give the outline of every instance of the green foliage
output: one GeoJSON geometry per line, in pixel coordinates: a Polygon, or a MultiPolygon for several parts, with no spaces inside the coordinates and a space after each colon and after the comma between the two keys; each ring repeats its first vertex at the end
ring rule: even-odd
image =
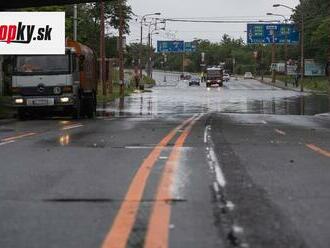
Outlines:
{"type": "Polygon", "coordinates": [[[304,18],[305,33],[304,37],[306,58],[314,58],[318,59],[322,61],[326,61],[329,56],[330,48],[330,0],[304,0],[297,6],[295,14],[293,16],[293,20],[301,27],[301,22],[302,18],[302,14],[304,18]]]}
{"type": "MultiPolygon", "coordinates": [[[[225,69],[239,73],[243,73],[246,71],[256,72],[256,61],[253,56],[253,52],[259,47],[245,45],[242,39],[235,39],[231,38],[227,35],[224,35],[221,40],[221,41],[217,43],[213,43],[207,40],[195,40],[197,47],[197,53],[185,54],[185,59],[190,61],[190,65],[185,66],[185,70],[191,72],[199,72],[202,70],[201,65],[201,53],[205,53],[205,63],[210,66],[214,65],[218,65],[221,63],[226,63],[225,69]],[[235,66],[233,65],[235,60],[235,66]]],[[[172,70],[181,71],[182,69],[183,58],[182,54],[167,54],[167,63],[163,63],[163,68],[168,70],[172,70]]],[[[162,63],[161,63],[164,59],[162,55],[158,54],[155,63],[157,68],[162,68],[162,63]]],[[[264,61],[267,61],[270,57],[270,53],[264,52],[269,57],[264,61]]],[[[264,48],[265,51],[269,48],[264,48]]]]}
{"type": "MultiPolygon", "coordinates": [[[[100,22],[100,7],[99,3],[88,3],[84,4],[78,4],[78,41],[82,42],[92,48],[97,53],[99,53],[99,44],[100,22]]],[[[66,37],[71,38],[73,37],[73,5],[67,5],[63,6],[52,6],[21,9],[27,11],[64,11],[66,14],[66,37]]],[[[118,1],[105,1],[105,15],[106,25],[110,26],[115,29],[119,29],[119,8],[118,1]]],[[[106,55],[113,57],[117,55],[117,40],[109,34],[106,34],[106,55]]],[[[129,20],[131,20],[133,13],[131,8],[128,4],[126,0],[123,1],[123,7],[124,27],[125,25],[124,33],[127,34],[129,33],[129,20]]]]}
{"type": "Polygon", "coordinates": [[[147,76],[148,75],[143,75],[142,82],[145,84],[149,85],[153,85],[157,82],[155,80],[147,76]]]}
{"type": "MultiPolygon", "coordinates": [[[[100,104],[110,102],[116,99],[120,98],[120,86],[118,83],[114,83],[113,86],[113,94],[111,95],[104,96],[103,97],[102,92],[100,89],[97,96],[97,100],[98,104],[100,104]]],[[[129,96],[133,93],[134,89],[132,86],[127,86],[129,87],[125,87],[125,96],[129,96]]]]}
{"type": "MultiPolygon", "coordinates": [[[[126,66],[127,67],[133,67],[134,65],[138,65],[139,58],[140,44],[141,43],[131,43],[131,44],[127,46],[127,53],[125,54],[126,66]]],[[[142,47],[142,66],[144,66],[146,64],[148,55],[148,50],[149,50],[148,46],[143,44],[142,47]]]]}

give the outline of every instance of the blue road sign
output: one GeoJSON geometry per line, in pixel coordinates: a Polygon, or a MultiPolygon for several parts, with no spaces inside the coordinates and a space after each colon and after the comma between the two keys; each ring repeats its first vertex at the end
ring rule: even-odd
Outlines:
{"type": "Polygon", "coordinates": [[[185,42],[184,47],[185,45],[185,52],[195,52],[197,51],[197,47],[195,43],[193,42],[185,42]]]}
{"type": "Polygon", "coordinates": [[[292,24],[247,24],[247,44],[271,44],[273,43],[278,44],[298,44],[300,35],[296,25],[292,24]]]}
{"type": "Polygon", "coordinates": [[[157,51],[160,53],[183,53],[184,51],[184,41],[157,41],[157,51]]]}

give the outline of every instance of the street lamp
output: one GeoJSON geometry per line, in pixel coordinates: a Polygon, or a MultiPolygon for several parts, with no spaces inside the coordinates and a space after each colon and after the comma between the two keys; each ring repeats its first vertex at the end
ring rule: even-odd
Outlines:
{"type": "Polygon", "coordinates": [[[166,23],[166,22],[159,20],[161,19],[155,18],[147,25],[148,27],[148,58],[147,69],[147,73],[149,77],[152,77],[151,69],[151,65],[152,47],[152,33],[158,30],[165,30],[165,27],[161,28],[159,28],[158,29],[157,24],[162,23],[166,23]],[[152,29],[153,25],[155,27],[152,29]]]}
{"type": "MultiPolygon", "coordinates": [[[[303,80],[304,74],[304,15],[302,11],[301,14],[301,66],[300,70],[301,76],[300,74],[301,80],[300,84],[301,88],[301,92],[305,91],[304,90],[303,80]]],[[[296,11],[295,9],[286,5],[282,4],[275,4],[272,6],[276,8],[279,7],[283,7],[289,9],[294,12],[295,11],[296,11]]]]}
{"type": "MultiPolygon", "coordinates": [[[[154,56],[153,51],[153,35],[157,35],[161,34],[158,32],[154,32],[159,30],[157,29],[155,29],[151,31],[150,36],[150,47],[149,68],[150,77],[153,78],[152,65],[152,61],[154,56]]],[[[166,30],[164,29],[159,29],[162,30],[166,30]]]]}
{"type": "MultiPolygon", "coordinates": [[[[288,52],[288,32],[287,23],[288,19],[283,15],[281,14],[267,13],[268,16],[278,16],[283,18],[284,20],[285,25],[286,29],[285,30],[285,75],[287,75],[287,68],[288,52]]],[[[285,77],[285,86],[287,86],[287,80],[285,77]]]]}
{"type": "Polygon", "coordinates": [[[141,21],[141,30],[140,43],[139,60],[140,76],[140,80],[142,80],[142,49],[143,43],[142,45],[143,41],[143,23],[146,17],[151,16],[155,16],[153,15],[158,16],[162,14],[158,12],[155,13],[152,13],[143,15],[141,21]]]}

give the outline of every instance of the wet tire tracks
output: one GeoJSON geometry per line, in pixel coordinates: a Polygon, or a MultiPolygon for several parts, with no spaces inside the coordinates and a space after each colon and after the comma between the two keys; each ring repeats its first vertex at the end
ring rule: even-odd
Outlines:
{"type": "Polygon", "coordinates": [[[240,162],[239,158],[229,144],[224,135],[225,129],[230,129],[230,126],[224,126],[220,117],[215,118],[208,118],[205,125],[211,127],[209,137],[206,143],[206,150],[214,149],[220,166],[224,173],[227,182],[225,187],[221,187],[217,182],[215,172],[211,170],[214,177],[213,183],[210,187],[214,202],[214,207],[215,223],[219,229],[219,233],[224,235],[227,241],[228,247],[278,248],[280,247],[301,248],[307,247],[303,239],[298,233],[289,219],[269,198],[265,190],[257,186],[250,177],[244,165],[240,162]]]}

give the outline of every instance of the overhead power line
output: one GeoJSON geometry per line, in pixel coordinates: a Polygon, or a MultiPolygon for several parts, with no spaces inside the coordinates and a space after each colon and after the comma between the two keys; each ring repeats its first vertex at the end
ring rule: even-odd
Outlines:
{"type": "Polygon", "coordinates": [[[209,20],[185,19],[174,19],[168,18],[170,19],[161,19],[163,20],[171,22],[175,22],[192,23],[222,23],[226,24],[243,23],[269,23],[280,22],[280,20],[209,20]]]}

